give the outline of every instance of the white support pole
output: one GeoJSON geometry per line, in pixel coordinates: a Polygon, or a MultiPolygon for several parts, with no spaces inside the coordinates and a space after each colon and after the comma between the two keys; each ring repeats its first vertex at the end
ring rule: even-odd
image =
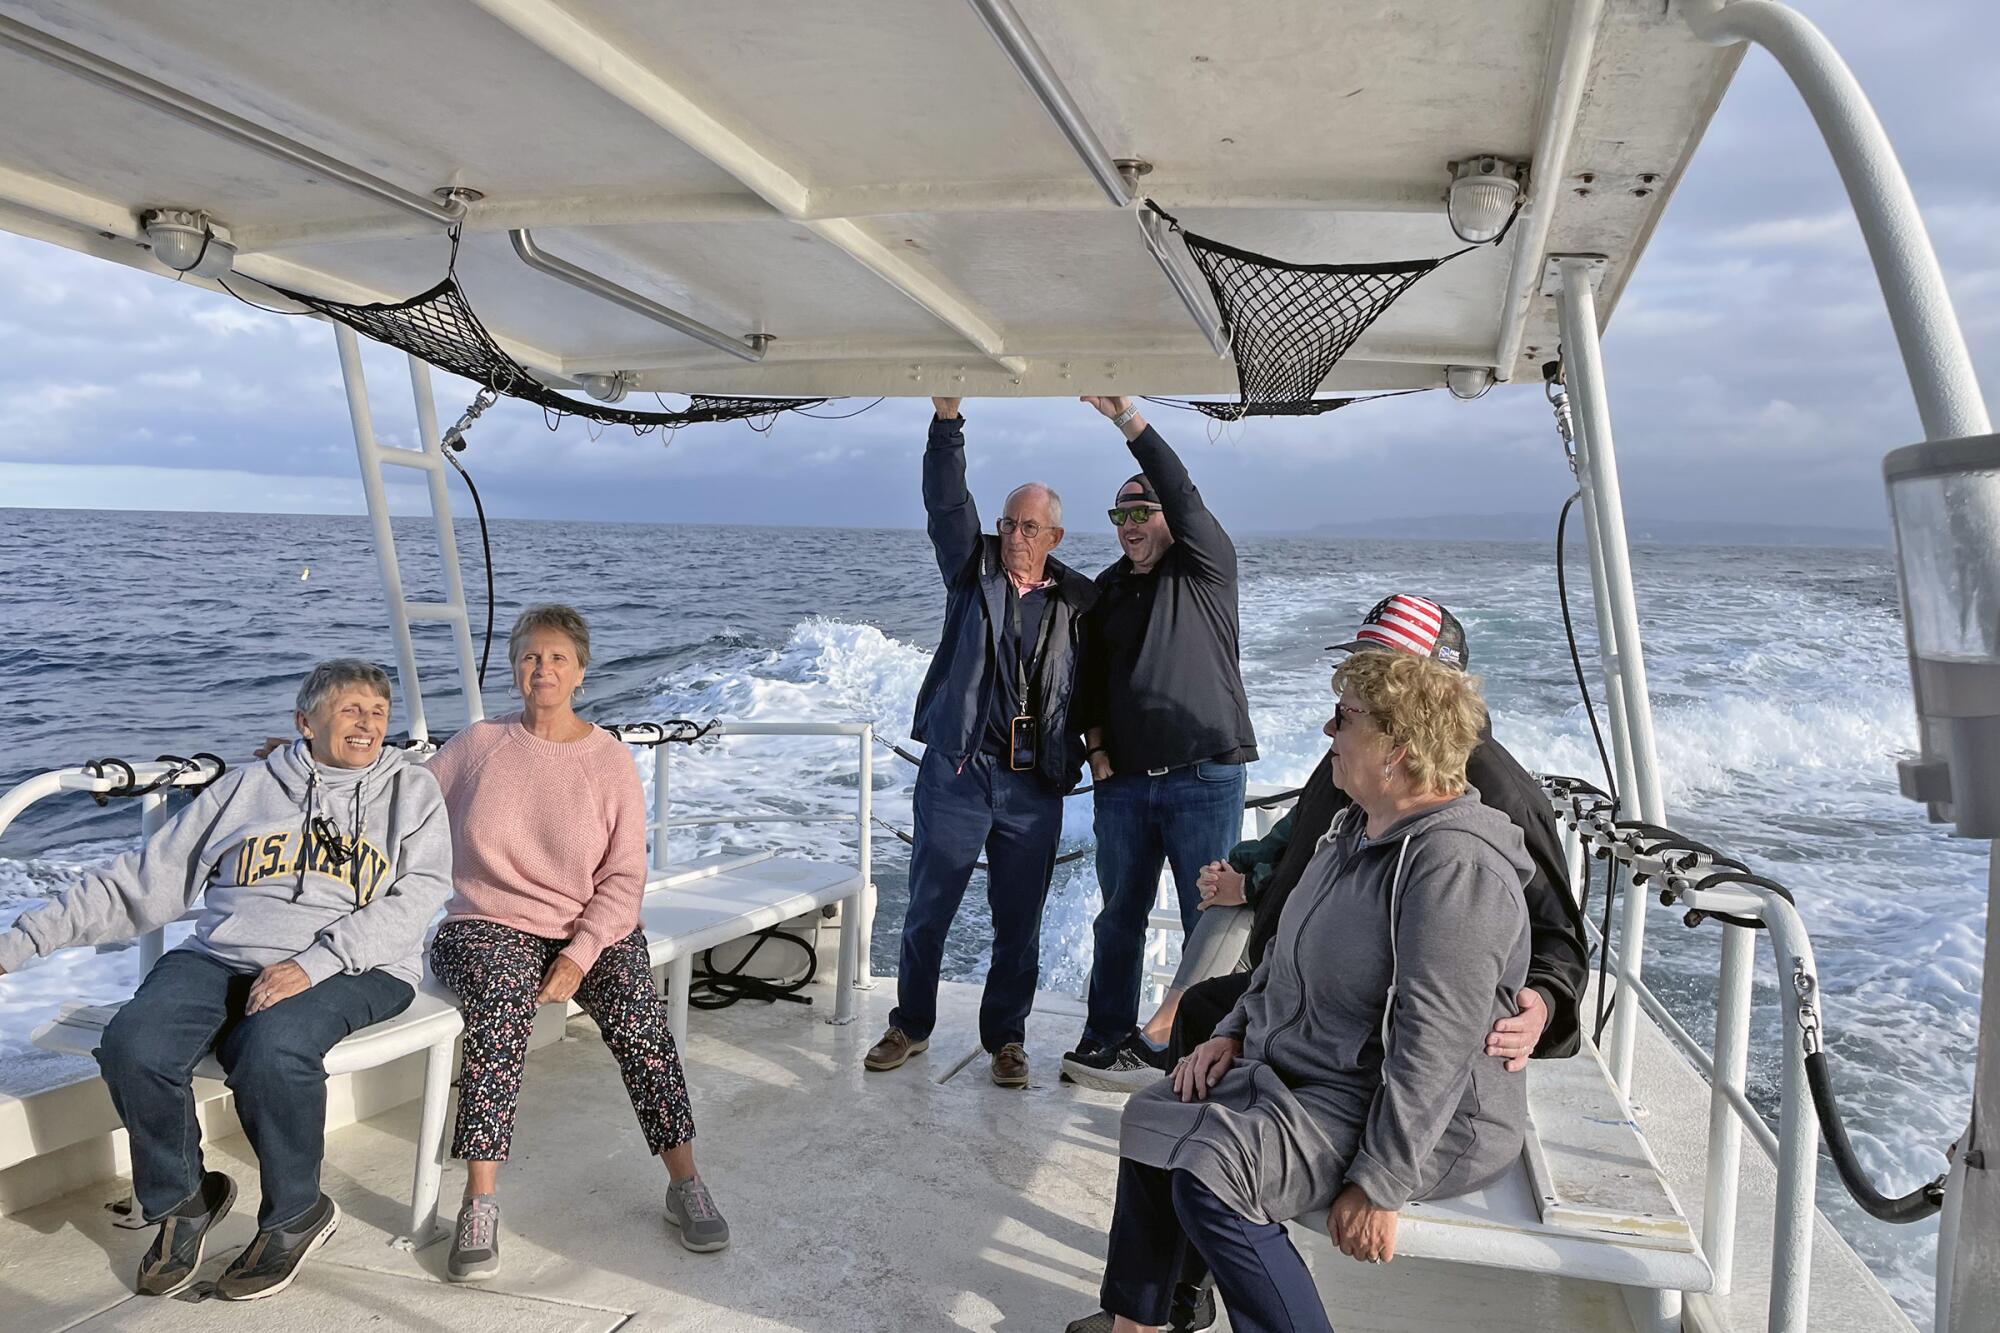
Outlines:
{"type": "Polygon", "coordinates": [[[1713,1295],[1726,1295],[1731,1291],[1740,1176],[1742,1126],[1732,1102],[1732,1091],[1740,1100],[1746,1084],[1755,946],[1752,930],[1725,924],[1718,981],[1702,1231],[1703,1248],[1714,1275],[1713,1295]]]}
{"type": "MultiPolygon", "coordinates": [[[[145,794],[141,799],[142,838],[149,842],[167,821],[166,803],[168,793],[165,789],[145,794]]],[[[148,975],[163,953],[165,927],[161,926],[140,937],[140,975],[141,981],[148,975]]]]}
{"type": "Polygon", "coordinates": [[[378,562],[399,662],[399,675],[411,738],[420,740],[429,737],[407,607],[395,549],[392,522],[380,465],[357,334],[344,324],[335,324],[334,330],[378,562]]]}
{"type": "Polygon", "coordinates": [[[1604,550],[1596,516],[1595,488],[1585,459],[1588,451],[1580,421],[1576,429],[1579,486],[1582,493],[1586,546],[1590,564],[1594,612],[1600,651],[1600,671],[1606,706],[1613,766],[1619,794],[1626,803],[1632,802],[1636,783],[1633,775],[1631,738],[1627,720],[1616,633],[1611,615],[1604,550]]]}
{"type": "Polygon", "coordinates": [[[1992,428],[1970,356],[1925,226],[1892,145],[1858,81],[1827,38],[1800,12],[1772,0],[1684,0],[1683,10],[1690,29],[1700,40],[1719,46],[1751,41],[1769,51],[1790,77],[1815,120],[1837,168],[1870,253],[1928,441],[1987,434],[1992,428]]]}
{"type": "Polygon", "coordinates": [[[876,908],[876,891],[872,876],[872,841],[873,733],[871,724],[859,735],[858,802],[858,863],[861,887],[858,897],[855,986],[861,989],[872,989],[874,985],[871,962],[873,922],[876,908]]]}
{"type": "MultiPolygon", "coordinates": [[[[1616,646],[1617,677],[1621,681],[1632,788],[1621,793],[1628,811],[1649,822],[1665,822],[1654,733],[1600,344],[1593,283],[1603,261],[1574,256],[1557,260],[1559,310],[1563,341],[1566,381],[1575,399],[1580,469],[1590,479],[1589,495],[1596,518],[1593,536],[1602,556],[1605,601],[1616,646]]],[[[1620,985],[1613,1014],[1609,1065],[1621,1089],[1630,1096],[1633,1051],[1639,1010],[1635,985],[1620,985]]],[[[1629,981],[1636,982],[1642,966],[1647,895],[1627,890],[1621,917],[1619,951],[1629,981]]]]}
{"type": "Polygon", "coordinates": [[[429,365],[413,355],[408,358],[421,450],[437,458],[441,465],[427,469],[429,491],[447,600],[459,612],[453,622],[455,644],[459,659],[460,681],[467,709],[468,726],[484,717],[477,656],[472,643],[469,606],[467,602],[453,524],[444,459],[429,365]]]}
{"type": "Polygon", "coordinates": [[[670,829],[669,742],[662,741],[653,747],[654,793],[654,820],[656,824],[652,854],[652,869],[656,877],[665,875],[671,866],[668,842],[670,829]]]}

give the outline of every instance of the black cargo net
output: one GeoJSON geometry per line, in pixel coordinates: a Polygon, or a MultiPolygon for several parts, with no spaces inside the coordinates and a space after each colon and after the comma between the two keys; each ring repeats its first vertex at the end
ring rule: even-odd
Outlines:
{"type": "Polygon", "coordinates": [[[1250,417],[1285,416],[1307,417],[1321,415],[1357,404],[1418,392],[1423,390],[1403,390],[1377,394],[1285,402],[1253,403],[1147,396],[1146,401],[1174,408],[1196,411],[1213,420],[1231,422],[1250,417]]]}
{"type": "Polygon", "coordinates": [[[1181,236],[1213,295],[1239,376],[1241,415],[1313,415],[1347,405],[1352,399],[1315,400],[1313,394],[1358,337],[1408,289],[1439,266],[1476,245],[1437,258],[1380,263],[1306,264],[1289,262],[1250,252],[1192,233],[1150,199],[1144,205],[1181,236]]]}
{"type": "Polygon", "coordinates": [[[638,434],[709,422],[764,418],[826,403],[827,398],[770,398],[694,395],[685,410],[638,411],[575,399],[548,388],[497,345],[474,312],[457,281],[455,267],[459,238],[454,230],[448,275],[434,287],[403,302],[354,305],[274,286],[275,291],[374,340],[417,357],[438,368],[494,391],[541,406],[552,428],[564,417],[574,416],[601,423],[628,426],[638,434]]]}

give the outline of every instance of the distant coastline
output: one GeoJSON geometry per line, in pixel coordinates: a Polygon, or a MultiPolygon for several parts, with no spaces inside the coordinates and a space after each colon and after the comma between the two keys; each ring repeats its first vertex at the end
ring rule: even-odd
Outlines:
{"type": "MultiPolygon", "coordinates": [[[[1889,550],[1892,536],[1886,518],[1880,529],[1836,526],[1745,522],[1722,520],[1644,520],[1627,516],[1628,540],[1635,545],[1793,547],[1889,550]]],[[[1555,515],[1543,513],[1510,513],[1388,517],[1318,526],[1278,535],[1310,536],[1323,538],[1513,542],[1553,542],[1555,515]]],[[[1581,517],[1573,512],[1571,539],[1580,545],[1582,537],[1581,517]]]]}

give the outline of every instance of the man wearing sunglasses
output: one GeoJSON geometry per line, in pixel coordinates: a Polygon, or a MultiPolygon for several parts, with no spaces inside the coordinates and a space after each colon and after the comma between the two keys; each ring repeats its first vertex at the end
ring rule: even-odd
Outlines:
{"type": "Polygon", "coordinates": [[[890,1071],[925,1049],[936,1018],[936,996],[946,936],[983,850],[994,937],[980,1016],[981,1043],[991,1056],[990,1077],[1001,1087],[1024,1087],[1029,1081],[1024,1029],[1038,981],[1040,925],[1061,832],[1063,796],[1077,785],[1084,759],[1080,728],[1071,718],[1083,614],[1095,598],[1092,582],[1050,557],[1063,535],[1061,498],[1045,484],[1025,483],[1008,496],[994,534],[984,534],[967,485],[959,398],[933,398],[935,412],[922,467],[929,535],[948,596],[941,642],[919,693],[911,735],[926,745],[913,800],[914,835],[898,972],[898,1002],[884,1034],[864,1058],[868,1071],[890,1071]]]}
{"type": "Polygon", "coordinates": [[[1198,875],[1203,865],[1221,857],[1240,836],[1247,764],[1258,756],[1239,665],[1238,564],[1235,545],[1205,504],[1180,459],[1126,397],[1084,398],[1120,430],[1142,471],[1120,485],[1109,513],[1123,555],[1097,578],[1098,601],[1087,622],[1087,742],[1093,775],[1097,873],[1104,899],[1096,924],[1084,1038],[1062,1064],[1068,1079],[1139,1057],[1136,1027],[1145,932],[1163,864],[1174,871],[1184,928],[1192,931],[1199,914],[1198,875]]]}

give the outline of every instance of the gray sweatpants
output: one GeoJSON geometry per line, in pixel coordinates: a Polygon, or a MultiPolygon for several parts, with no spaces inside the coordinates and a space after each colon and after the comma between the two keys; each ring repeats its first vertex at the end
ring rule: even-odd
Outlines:
{"type": "Polygon", "coordinates": [[[1200,912],[1194,929],[1184,940],[1178,967],[1171,985],[1171,990],[1184,991],[1200,981],[1241,969],[1245,961],[1245,952],[1253,921],[1253,912],[1248,906],[1215,906],[1200,912]]]}

